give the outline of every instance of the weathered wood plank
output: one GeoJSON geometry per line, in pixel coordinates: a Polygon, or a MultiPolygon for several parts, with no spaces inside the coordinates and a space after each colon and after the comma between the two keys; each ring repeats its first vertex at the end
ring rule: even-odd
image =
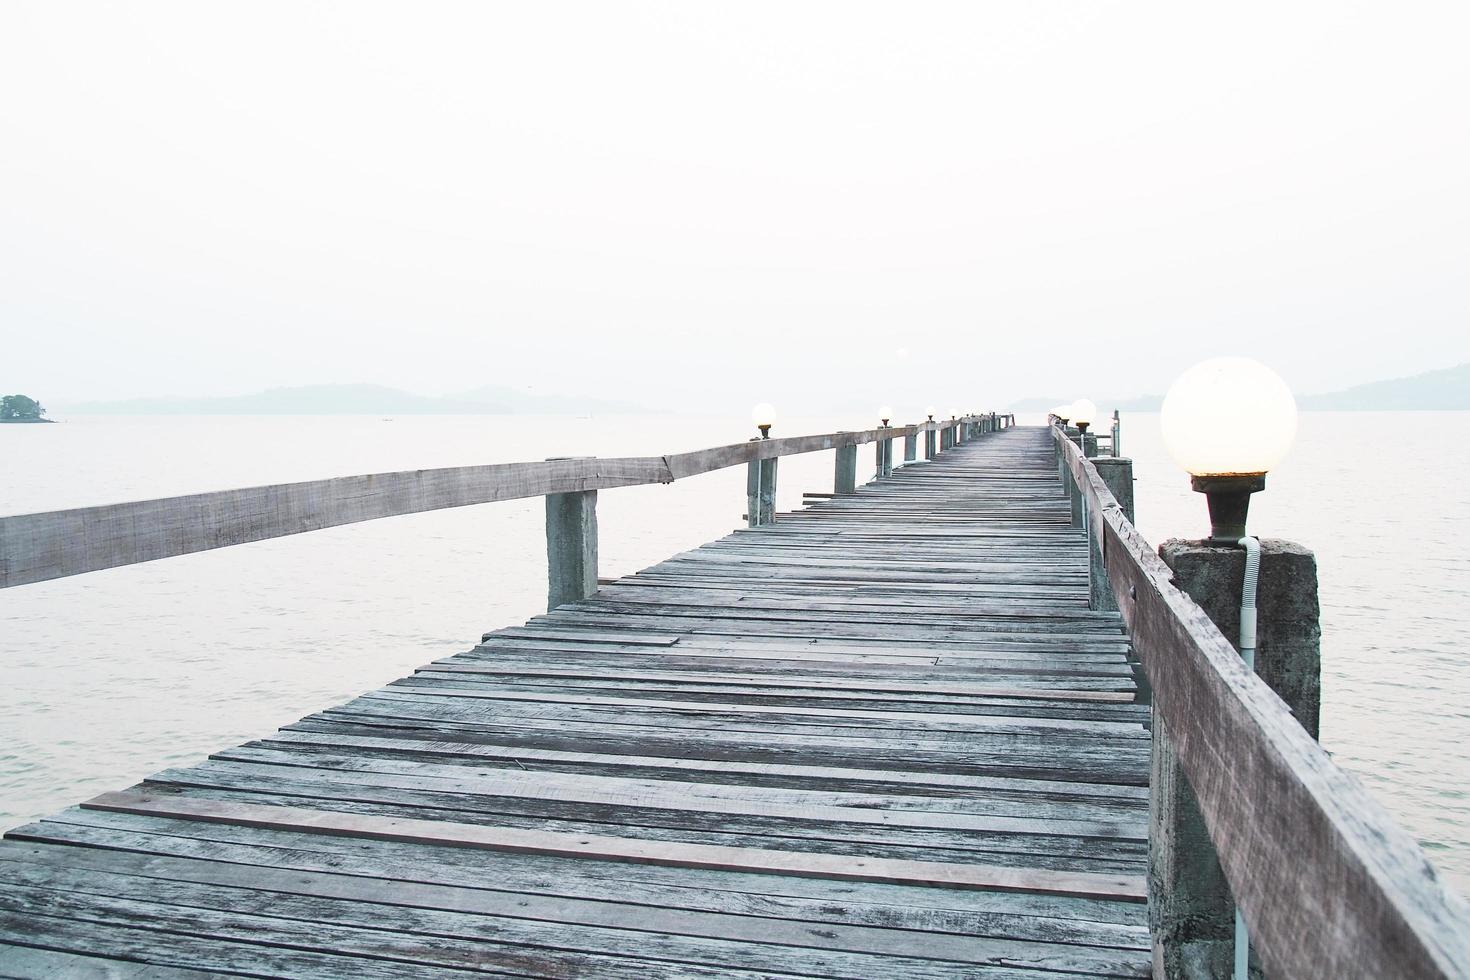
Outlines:
{"type": "Polygon", "coordinates": [[[313,810],[161,796],[146,792],[103,793],[82,805],[87,808],[322,833],[344,834],[362,838],[411,841],[613,861],[624,861],[847,880],[1010,891],[1045,892],[1143,902],[1146,896],[1139,877],[969,865],[838,857],[824,854],[640,841],[632,838],[561,834],[313,810]]]}

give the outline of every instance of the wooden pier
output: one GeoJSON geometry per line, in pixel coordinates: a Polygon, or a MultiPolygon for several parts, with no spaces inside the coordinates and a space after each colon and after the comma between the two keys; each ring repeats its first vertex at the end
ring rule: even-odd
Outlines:
{"type": "MultiPolygon", "coordinates": [[[[446,976],[886,978],[1148,976],[1155,965],[1148,917],[1150,706],[1135,702],[1139,651],[1187,769],[1215,750],[1191,725],[1245,724],[1208,700],[1246,704],[1277,756],[1236,773],[1248,781],[1307,771],[1301,792],[1284,794],[1282,819],[1299,819],[1301,868],[1243,867],[1240,851],[1262,846],[1251,828],[1221,834],[1221,858],[1253,916],[1280,908],[1283,879],[1352,889],[1296,915],[1289,928],[1309,931],[1332,916],[1339,931],[1290,945],[1266,927],[1257,946],[1278,975],[1462,976],[1470,969],[1452,895],[1419,884],[1399,832],[1370,811],[1336,841],[1317,833],[1351,797],[1309,753],[1316,743],[1279,732],[1251,677],[1232,674],[1202,695],[1219,634],[1182,612],[1165,622],[1147,592],[1175,601],[1091,465],[1052,429],[1008,427],[997,417],[757,444],[580,469],[569,486],[565,468],[487,500],[654,481],[659,459],[669,478],[747,461],[752,467],[752,526],[602,587],[379,690],[289,725],[277,733],[9,832],[0,847],[0,976],[178,977],[220,973],[353,978],[446,976]],[[839,489],[858,443],[877,443],[880,479],[777,516],[762,512],[763,467],[787,453],[837,448],[839,489]],[[1112,572],[1121,611],[1090,608],[1089,536],[1112,572]],[[892,440],[924,434],[929,460],[893,461],[892,440]],[[1195,669],[1164,665],[1154,646],[1201,648],[1195,669]],[[1404,973],[1313,973],[1321,965],[1398,963],[1404,973]],[[1059,472],[1087,513],[1084,531],[1059,472]]],[[[90,528],[89,542],[53,543],[5,566],[11,584],[195,549],[183,533],[137,541],[137,520],[97,510],[0,520],[0,554],[49,539],[46,527],[90,528]]],[[[316,510],[290,510],[298,531],[348,521],[315,483],[316,510]]],[[[567,534],[551,545],[553,595],[585,571],[586,523],[576,576],[557,567],[567,534]]],[[[277,534],[248,509],[224,544],[277,534]]],[[[289,487],[229,492],[291,509],[289,487]]],[[[1202,775],[1198,789],[1208,817],[1231,810],[1202,775]]],[[[391,512],[428,508],[407,490],[391,512]]],[[[226,506],[199,496],[192,520],[226,506]]]]}

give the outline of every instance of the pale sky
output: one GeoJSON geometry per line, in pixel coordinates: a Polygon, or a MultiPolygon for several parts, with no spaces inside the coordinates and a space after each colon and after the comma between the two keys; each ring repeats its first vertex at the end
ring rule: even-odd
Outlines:
{"type": "Polygon", "coordinates": [[[81,3],[6,1],[0,15],[0,387],[54,402],[151,394],[235,394],[275,385],[369,381],[439,395],[495,382],[716,411],[770,399],[790,414],[879,402],[992,407],[1025,395],[1104,396],[1158,392],[1195,360],[1228,352],[1258,356],[1303,394],[1470,361],[1470,3],[793,3],[81,3]]]}

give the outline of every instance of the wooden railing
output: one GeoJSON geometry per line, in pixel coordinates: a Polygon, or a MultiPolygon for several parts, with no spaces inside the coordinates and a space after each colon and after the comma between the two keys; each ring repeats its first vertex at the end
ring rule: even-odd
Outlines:
{"type": "Polygon", "coordinates": [[[1172,584],[1172,572],[1127,519],[1097,470],[1072,440],[1053,424],[1057,447],[1084,501],[1087,533],[1095,537],[1119,608],[1152,687],[1153,711],[1162,719],[1192,787],[1219,859],[1267,975],[1273,978],[1470,978],[1470,908],[1440,880],[1416,843],[1353,777],[1338,768],[1271,689],[1245,666],[1238,653],[1199,606],[1172,584]]]}
{"type": "Polygon", "coordinates": [[[732,466],[786,456],[885,441],[891,451],[891,440],[938,432],[945,442],[971,434],[982,425],[1003,425],[1013,417],[990,414],[898,427],[760,440],[671,455],[612,458],[581,458],[381,473],[222,491],[0,518],[0,589],[19,585],[370,520],[497,501],[650,484],[662,484],[732,466]]]}

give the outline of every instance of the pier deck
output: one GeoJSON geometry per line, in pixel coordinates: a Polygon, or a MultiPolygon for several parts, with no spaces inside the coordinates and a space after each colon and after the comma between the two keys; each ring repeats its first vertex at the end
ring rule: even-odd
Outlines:
{"type": "Polygon", "coordinates": [[[0,976],[188,976],[198,972],[366,978],[482,974],[545,977],[967,977],[1148,976],[1150,954],[1146,910],[1149,738],[1127,661],[1128,641],[1117,613],[1089,611],[1087,541],[1072,525],[1046,429],[1011,428],[967,443],[859,489],[669,559],[394,683],[247,744],[10,832],[0,847],[0,976]]]}

